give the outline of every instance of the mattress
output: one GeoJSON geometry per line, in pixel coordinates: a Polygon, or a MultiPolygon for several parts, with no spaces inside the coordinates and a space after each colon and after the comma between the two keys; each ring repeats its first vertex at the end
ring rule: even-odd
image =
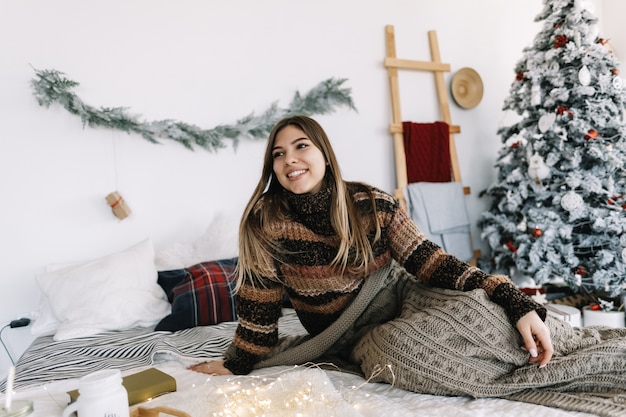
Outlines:
{"type": "MultiPolygon", "coordinates": [[[[241,417],[262,415],[273,416],[372,416],[493,417],[529,415],[536,417],[592,417],[593,415],[501,399],[480,399],[426,395],[409,392],[387,384],[369,382],[361,376],[338,369],[329,364],[311,363],[298,366],[281,366],[256,370],[245,376],[207,376],[187,369],[189,365],[213,358],[219,358],[232,339],[237,323],[228,322],[210,326],[201,326],[175,332],[156,332],[148,328],[136,328],[120,331],[110,331],[87,337],[54,342],[51,336],[38,337],[22,356],[17,364],[14,384],[16,400],[32,401],[34,408],[33,417],[58,417],[69,402],[67,391],[78,389],[78,378],[99,369],[118,368],[124,376],[153,366],[176,378],[177,390],[135,406],[149,407],[165,406],[188,412],[192,417],[234,415],[241,417]]],[[[305,334],[293,310],[285,309],[279,323],[280,335],[305,334]]],[[[0,390],[4,392],[6,382],[1,382],[0,390]]]]}

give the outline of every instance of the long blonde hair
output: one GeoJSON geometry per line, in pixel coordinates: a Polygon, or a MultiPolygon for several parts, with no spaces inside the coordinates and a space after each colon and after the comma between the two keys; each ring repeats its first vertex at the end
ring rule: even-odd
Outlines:
{"type": "MultiPolygon", "coordinates": [[[[280,184],[274,173],[272,152],[277,134],[288,125],[293,126],[303,131],[324,156],[327,163],[326,180],[332,189],[332,199],[330,212],[331,222],[340,240],[338,252],[331,265],[338,266],[343,270],[366,270],[374,255],[368,236],[367,224],[347,190],[347,184],[342,178],[338,162],[327,135],[318,122],[306,116],[297,115],[284,118],[274,126],[269,136],[264,158],[264,162],[261,177],[243,213],[239,229],[239,253],[237,290],[247,278],[254,285],[259,277],[263,277],[278,280],[275,269],[275,263],[280,261],[282,252],[279,245],[269,239],[267,231],[272,223],[286,221],[289,217],[289,210],[280,184]],[[263,204],[257,205],[262,197],[263,204]]],[[[368,193],[372,208],[376,231],[374,242],[380,238],[380,226],[376,212],[374,197],[369,188],[363,185],[362,190],[368,193]]]]}

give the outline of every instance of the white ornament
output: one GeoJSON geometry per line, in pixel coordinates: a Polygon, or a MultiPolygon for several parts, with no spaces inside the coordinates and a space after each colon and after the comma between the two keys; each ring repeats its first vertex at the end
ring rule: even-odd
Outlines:
{"type": "Polygon", "coordinates": [[[573,191],[568,191],[561,199],[561,204],[562,208],[566,210],[571,212],[578,209],[583,206],[583,201],[582,197],[573,191]]]}
{"type": "Polygon", "coordinates": [[[550,174],[550,169],[545,163],[542,157],[538,154],[534,154],[529,161],[528,173],[529,177],[533,178],[538,183],[540,183],[540,180],[547,178],[550,174]]]}
{"type": "Polygon", "coordinates": [[[541,104],[541,91],[540,86],[535,84],[531,88],[531,105],[536,106],[542,105],[541,104]]]}
{"type": "Polygon", "coordinates": [[[556,119],[556,114],[554,113],[548,113],[541,116],[538,122],[538,127],[540,131],[540,132],[544,133],[550,129],[550,128],[554,123],[556,119]]]}
{"type": "Polygon", "coordinates": [[[524,221],[523,221],[517,225],[517,230],[521,232],[526,232],[527,228],[527,223],[524,221]]]}
{"type": "Polygon", "coordinates": [[[583,86],[588,86],[591,82],[591,74],[587,66],[583,66],[579,71],[578,75],[579,81],[583,86]]]}
{"type": "Polygon", "coordinates": [[[553,60],[552,60],[549,65],[548,67],[549,71],[555,73],[559,71],[560,67],[559,63],[557,61],[553,60]]]}
{"type": "Polygon", "coordinates": [[[616,77],[615,77],[612,82],[613,86],[616,90],[621,90],[623,85],[623,81],[622,78],[616,77]]]}

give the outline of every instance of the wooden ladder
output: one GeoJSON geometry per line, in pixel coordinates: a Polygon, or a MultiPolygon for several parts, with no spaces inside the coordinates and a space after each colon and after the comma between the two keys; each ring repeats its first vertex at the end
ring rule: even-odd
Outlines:
{"type": "MultiPolygon", "coordinates": [[[[401,205],[406,209],[407,205],[403,190],[408,185],[407,166],[404,141],[399,89],[398,70],[412,70],[432,72],[435,78],[435,83],[441,117],[444,122],[448,124],[450,136],[449,140],[451,163],[451,177],[453,182],[462,182],[455,143],[454,134],[462,132],[459,125],[452,125],[449,104],[449,100],[444,78],[444,73],[451,70],[450,64],[442,63],[438,44],[436,31],[432,30],[428,32],[431,61],[422,61],[398,59],[396,53],[394,26],[389,24],[385,27],[386,35],[386,44],[387,54],[383,65],[387,68],[390,86],[392,110],[392,122],[389,128],[393,136],[397,183],[395,194],[401,205]]],[[[479,250],[473,249],[474,257],[469,263],[476,266],[476,261],[481,255],[479,250]]],[[[470,194],[470,187],[463,187],[464,195],[470,194]]]]}
{"type": "MultiPolygon", "coordinates": [[[[390,25],[385,26],[386,34],[386,43],[387,55],[383,64],[387,68],[390,86],[392,110],[392,122],[389,127],[393,137],[397,187],[394,194],[402,206],[406,209],[406,202],[403,191],[408,184],[406,158],[405,154],[399,88],[398,69],[409,70],[426,71],[434,73],[436,89],[442,121],[448,124],[450,135],[451,176],[453,182],[461,182],[461,177],[454,137],[454,133],[460,133],[460,126],[452,125],[449,105],[449,101],[444,78],[444,72],[450,72],[450,64],[442,63],[439,50],[436,31],[428,31],[431,61],[421,61],[398,59],[396,53],[394,26],[390,25]]],[[[464,187],[464,194],[470,194],[469,187],[464,187]]]]}

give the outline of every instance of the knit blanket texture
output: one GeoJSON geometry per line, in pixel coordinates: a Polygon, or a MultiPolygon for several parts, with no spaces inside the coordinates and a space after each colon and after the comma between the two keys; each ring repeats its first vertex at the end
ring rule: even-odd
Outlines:
{"type": "Polygon", "coordinates": [[[549,316],[546,321],[551,333],[556,354],[544,369],[528,362],[529,354],[520,348],[523,340],[506,315],[503,308],[491,302],[483,290],[464,292],[433,288],[420,283],[395,264],[368,277],[361,292],[340,318],[324,332],[312,338],[282,338],[276,350],[256,367],[312,362],[322,357],[350,356],[350,360],[360,366],[361,372],[373,382],[385,382],[400,388],[419,393],[448,396],[497,397],[611,417],[626,416],[626,330],[603,327],[572,328],[568,323],[549,316]]]}

